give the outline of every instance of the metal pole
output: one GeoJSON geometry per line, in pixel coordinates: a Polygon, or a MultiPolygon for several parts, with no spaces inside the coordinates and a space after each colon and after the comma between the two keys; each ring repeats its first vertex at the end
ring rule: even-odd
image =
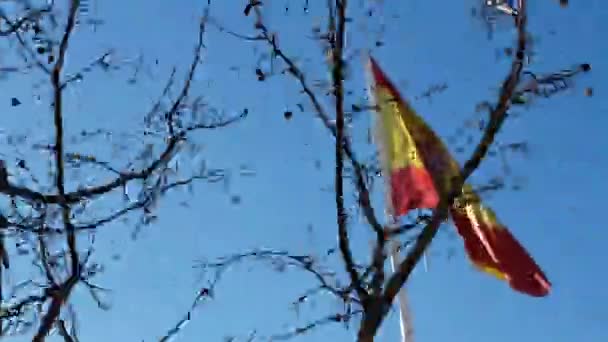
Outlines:
{"type": "MultiPolygon", "coordinates": [[[[397,301],[399,306],[400,322],[400,327],[402,339],[402,342],[414,342],[413,331],[411,319],[411,314],[408,303],[406,289],[404,285],[400,290],[397,296],[397,301]]],[[[391,268],[393,274],[398,266],[397,258],[399,255],[399,245],[396,241],[390,254],[391,268]]]]}

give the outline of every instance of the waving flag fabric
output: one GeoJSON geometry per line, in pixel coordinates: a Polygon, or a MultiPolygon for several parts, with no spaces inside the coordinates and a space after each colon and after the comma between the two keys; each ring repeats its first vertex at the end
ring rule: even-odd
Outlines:
{"type": "Polygon", "coordinates": [[[422,137],[413,135],[418,134],[421,130],[412,130],[411,127],[420,127],[415,121],[418,117],[398,115],[398,113],[412,110],[400,97],[399,93],[385,77],[372,59],[371,66],[372,75],[375,85],[372,91],[376,101],[376,107],[379,118],[377,127],[377,134],[381,142],[380,148],[385,170],[390,184],[389,189],[393,215],[398,216],[406,214],[409,210],[417,208],[433,208],[437,205],[439,198],[431,175],[421,159],[421,154],[416,143],[422,137]]]}
{"type": "MultiPolygon", "coordinates": [[[[389,193],[394,216],[406,215],[410,209],[423,208],[435,209],[439,201],[439,196],[448,195],[451,179],[460,173],[460,167],[441,140],[425,122],[401,96],[374,59],[370,57],[369,65],[372,79],[372,93],[375,98],[380,146],[384,167],[390,179],[389,193]]],[[[470,185],[465,185],[450,209],[450,213],[459,234],[462,238],[467,254],[475,266],[484,271],[508,282],[513,289],[532,296],[546,296],[550,291],[551,285],[542,271],[522,246],[498,220],[492,210],[483,204],[470,185]]]]}

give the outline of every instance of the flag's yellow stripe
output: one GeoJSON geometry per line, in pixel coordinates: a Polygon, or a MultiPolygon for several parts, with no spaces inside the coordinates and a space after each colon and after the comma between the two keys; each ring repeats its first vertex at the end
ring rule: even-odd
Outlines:
{"type": "Polygon", "coordinates": [[[376,98],[381,124],[383,144],[385,151],[386,162],[391,171],[407,167],[414,167],[423,168],[424,165],[416,148],[414,140],[409,131],[401,113],[403,109],[395,99],[387,88],[380,86],[376,87],[376,98]]]}

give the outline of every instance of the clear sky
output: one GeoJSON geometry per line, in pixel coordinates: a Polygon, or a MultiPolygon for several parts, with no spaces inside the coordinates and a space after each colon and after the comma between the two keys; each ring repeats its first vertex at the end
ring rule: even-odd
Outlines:
{"type": "MultiPolygon", "coordinates": [[[[428,273],[417,269],[408,286],[417,341],[492,342],[512,341],[597,342],[608,340],[608,296],[605,289],[606,234],[603,217],[608,171],[608,103],[605,99],[608,53],[604,37],[608,34],[608,7],[603,0],[573,1],[566,10],[555,0],[529,2],[529,26],[536,54],[530,69],[538,73],[553,72],[587,61],[594,71],[576,78],[574,88],[549,99],[537,99],[529,109],[517,109],[498,137],[498,144],[528,142],[529,154],[506,153],[510,172],[506,177],[499,158],[490,159],[472,178],[479,185],[495,176],[504,176],[508,187],[521,186],[519,191],[506,190],[493,193],[487,199],[499,216],[534,256],[554,285],[554,291],[546,298],[529,298],[510,290],[507,285],[472,269],[449,225],[432,246],[428,273]],[[594,88],[594,97],[584,96],[585,86],[594,88]]],[[[131,240],[132,227],[117,223],[104,226],[97,237],[95,257],[107,267],[96,283],[110,289],[111,311],[100,311],[83,288],[77,289],[72,301],[78,313],[81,341],[156,341],[186,312],[199,288],[205,285],[195,261],[261,247],[287,249],[296,253],[321,252],[336,243],[335,206],[333,198],[333,141],[292,78],[278,75],[259,83],[254,72],[260,55],[269,51],[265,44],[242,41],[209,26],[203,63],[192,90],[213,107],[232,115],[248,108],[250,115],[246,120],[223,130],[198,133],[203,155],[210,167],[227,169],[231,176],[228,183],[197,183],[195,196],[179,190],[164,199],[159,210],[160,220],[131,240]],[[255,177],[239,177],[239,168],[244,165],[257,171],[255,177]],[[295,113],[289,122],[283,118],[285,109],[295,113]],[[239,195],[242,203],[234,205],[229,198],[239,195]],[[295,104],[305,105],[302,113],[295,104]]],[[[515,34],[508,23],[501,22],[493,40],[488,40],[483,23],[471,16],[471,7],[478,1],[351,1],[353,22],[348,37],[350,104],[364,102],[364,71],[359,49],[373,47],[378,38],[385,44],[372,52],[416,109],[443,138],[457,137],[453,150],[465,141],[472,129],[457,134],[466,121],[481,117],[474,109],[479,101],[496,99],[497,90],[511,62],[497,53],[512,44],[515,34]],[[448,89],[430,99],[416,98],[431,85],[447,83],[448,89]],[[373,6],[377,12],[370,18],[360,15],[373,6]]],[[[67,70],[75,71],[111,47],[124,59],[141,55],[152,66],[137,85],[128,85],[125,73],[93,73],[69,91],[66,115],[68,133],[101,127],[120,133],[140,129],[143,117],[175,65],[183,78],[193,53],[198,19],[207,1],[90,1],[90,16],[98,16],[106,22],[94,33],[82,26],[76,32],[67,62],[67,70]]],[[[226,334],[244,337],[254,328],[262,336],[286,331],[341,308],[330,296],[320,296],[297,316],[289,304],[314,283],[312,277],[295,272],[277,273],[266,265],[247,263],[227,273],[213,301],[200,307],[176,341],[221,341],[226,334]]],[[[325,1],[311,0],[308,13],[303,10],[304,0],[268,0],[267,26],[279,32],[279,43],[288,55],[297,57],[310,81],[329,79],[319,44],[308,38],[315,23],[324,25],[325,1]]],[[[49,108],[33,100],[32,84],[41,77],[28,75],[2,80],[0,128],[42,137],[52,134],[49,108]],[[10,107],[10,97],[21,98],[22,106],[10,107]]],[[[253,19],[243,15],[245,1],[211,0],[211,17],[238,33],[253,33],[253,19]]],[[[358,113],[351,128],[358,154],[363,160],[372,157],[374,147],[365,143],[370,113],[358,113]]],[[[342,326],[327,326],[298,339],[302,341],[353,341],[357,329],[344,330],[342,326]]],[[[363,223],[352,222],[358,258],[367,256],[367,237],[363,223]]],[[[394,312],[384,325],[377,341],[398,341],[399,330],[394,312]]],[[[11,284],[29,276],[14,267],[7,281],[11,284]]],[[[375,191],[377,212],[382,212],[382,187],[378,181],[375,191]]],[[[456,154],[461,161],[468,156],[456,154]]]]}

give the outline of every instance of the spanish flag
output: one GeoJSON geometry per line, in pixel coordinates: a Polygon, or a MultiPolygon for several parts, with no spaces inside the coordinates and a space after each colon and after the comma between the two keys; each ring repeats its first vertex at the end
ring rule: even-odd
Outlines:
{"type": "MultiPolygon", "coordinates": [[[[460,167],[441,140],[408,103],[404,101],[395,87],[380,68],[376,61],[370,57],[369,66],[372,82],[371,91],[375,101],[375,108],[378,114],[377,129],[381,154],[388,181],[392,214],[396,216],[406,215],[411,209],[435,209],[439,201],[439,196],[446,196],[450,190],[451,179],[460,173],[460,167]]],[[[533,296],[546,296],[550,291],[551,285],[540,268],[522,246],[498,220],[492,209],[484,205],[470,185],[465,184],[460,195],[456,199],[450,209],[450,214],[460,236],[462,237],[467,254],[476,267],[501,279],[507,281],[514,290],[533,296]]]]}

